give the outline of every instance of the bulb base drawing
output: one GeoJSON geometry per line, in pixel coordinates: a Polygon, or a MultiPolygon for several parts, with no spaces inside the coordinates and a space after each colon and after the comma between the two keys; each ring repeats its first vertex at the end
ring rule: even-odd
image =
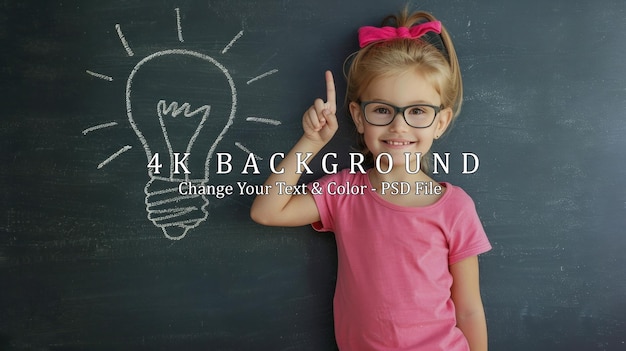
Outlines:
{"type": "Polygon", "coordinates": [[[206,208],[209,203],[205,196],[199,195],[181,195],[178,188],[182,180],[173,180],[168,178],[154,177],[153,175],[144,188],[146,209],[148,214],[148,218],[152,221],[155,226],[161,228],[166,238],[173,240],[179,240],[185,237],[189,230],[196,227],[208,218],[208,213],[206,208]]]}

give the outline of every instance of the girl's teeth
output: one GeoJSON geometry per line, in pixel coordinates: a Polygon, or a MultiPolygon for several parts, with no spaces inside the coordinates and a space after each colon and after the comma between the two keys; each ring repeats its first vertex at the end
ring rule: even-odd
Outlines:
{"type": "Polygon", "coordinates": [[[398,146],[407,145],[411,143],[409,142],[401,142],[391,141],[386,142],[391,145],[398,146]]]}

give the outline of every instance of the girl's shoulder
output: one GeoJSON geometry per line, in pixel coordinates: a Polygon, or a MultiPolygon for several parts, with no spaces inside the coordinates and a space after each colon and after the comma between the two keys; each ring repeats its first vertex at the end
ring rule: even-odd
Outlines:
{"type": "Polygon", "coordinates": [[[471,196],[461,187],[445,182],[441,185],[445,185],[447,190],[443,197],[439,203],[440,207],[437,208],[438,212],[447,223],[455,224],[464,223],[468,224],[468,227],[480,226],[480,222],[475,203],[471,196]]]}

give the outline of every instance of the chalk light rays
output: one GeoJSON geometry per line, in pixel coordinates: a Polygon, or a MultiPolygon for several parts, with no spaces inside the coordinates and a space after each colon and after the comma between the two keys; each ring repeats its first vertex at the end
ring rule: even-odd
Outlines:
{"type": "Polygon", "coordinates": [[[117,33],[120,39],[122,44],[128,55],[129,56],[134,56],[134,53],[126,39],[121,29],[121,28],[120,24],[116,24],[115,27],[117,33]]]}
{"type": "MultiPolygon", "coordinates": [[[[251,122],[266,124],[277,126],[283,122],[273,119],[266,118],[260,117],[250,116],[246,118],[246,121],[251,122]]],[[[274,70],[269,71],[249,80],[246,84],[249,85],[259,80],[267,77],[279,71],[276,69],[272,69],[274,70]]],[[[235,142],[235,146],[246,153],[254,155],[255,159],[262,160],[262,158],[256,154],[252,152],[245,146],[240,142],[235,142]]]]}
{"type": "Polygon", "coordinates": [[[237,40],[243,36],[244,32],[242,29],[241,31],[237,33],[233,39],[227,44],[221,52],[221,54],[225,54],[234,44],[237,40]]]}
{"type": "Polygon", "coordinates": [[[181,16],[180,15],[180,8],[175,8],[176,15],[177,31],[178,39],[181,43],[184,42],[183,36],[182,33],[181,16]]]}
{"type": "Polygon", "coordinates": [[[105,80],[111,82],[109,81],[113,81],[113,77],[109,76],[91,71],[90,70],[86,70],[86,73],[97,78],[105,80]]]}
{"type": "MultiPolygon", "coordinates": [[[[128,57],[133,57],[135,53],[125,35],[120,24],[116,22],[115,30],[122,46],[128,57]]],[[[118,122],[113,121],[99,124],[83,129],[81,134],[86,135],[98,131],[103,131],[109,128],[117,126],[118,122]]],[[[97,165],[97,169],[101,169],[112,161],[133,148],[129,145],[125,145],[97,165]]],[[[269,118],[254,116],[250,116],[246,118],[246,122],[258,123],[273,126],[278,126],[283,123],[278,120],[269,118]]],[[[175,8],[176,30],[177,39],[180,43],[184,43],[183,30],[180,8],[175,8]]],[[[85,73],[95,78],[108,82],[113,82],[115,77],[92,70],[85,70],[85,73]]],[[[220,52],[223,55],[233,48],[237,41],[244,36],[244,29],[236,34],[220,52]]],[[[253,77],[246,81],[246,85],[250,85],[278,72],[278,69],[273,69],[253,77]]],[[[240,142],[236,140],[235,146],[242,151],[249,154],[254,154],[255,159],[263,160],[240,142]]]]}

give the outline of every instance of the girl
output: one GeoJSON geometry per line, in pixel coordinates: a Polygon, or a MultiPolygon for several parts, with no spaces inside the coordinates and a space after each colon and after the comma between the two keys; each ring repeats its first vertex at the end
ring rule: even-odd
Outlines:
{"type": "Polygon", "coordinates": [[[364,27],[359,30],[360,48],[349,68],[346,100],[365,155],[379,163],[364,173],[347,169],[309,184],[305,191],[287,192],[281,184],[296,185],[299,180],[299,163],[309,154],[315,155],[328,143],[337,130],[335,87],[332,73],[326,72],[327,100],[317,99],[303,116],[304,134],[285,158],[265,183],[271,187],[269,194],[257,196],[252,206],[250,215],[257,223],[276,226],[296,226],[311,224],[317,231],[333,231],[336,236],[338,252],[338,271],[334,303],[335,335],[340,350],[446,350],[487,351],[487,335],[485,317],[479,289],[479,272],[477,256],[491,248],[478,217],[472,200],[462,189],[448,183],[437,183],[428,174],[420,156],[428,153],[434,140],[441,136],[459,113],[462,99],[462,86],[458,62],[449,34],[431,14],[420,12],[409,15],[406,10],[398,16],[390,16],[382,24],[396,24],[380,28],[364,27]],[[356,194],[337,195],[333,187],[350,184],[364,190],[356,194]],[[413,191],[392,191],[392,184],[408,184],[413,191]]]}

